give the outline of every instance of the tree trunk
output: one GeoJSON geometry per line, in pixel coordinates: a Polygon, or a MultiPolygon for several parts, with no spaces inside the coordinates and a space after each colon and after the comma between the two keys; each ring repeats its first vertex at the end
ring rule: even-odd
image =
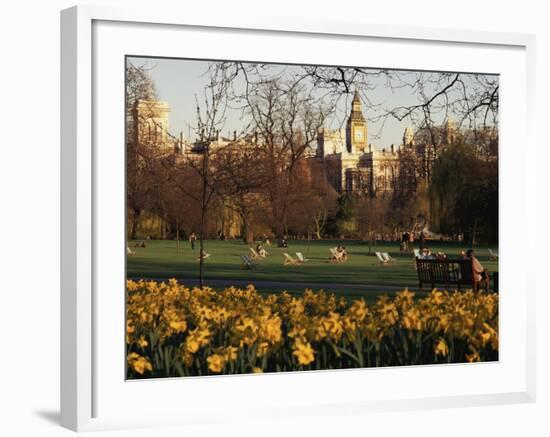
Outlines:
{"type": "Polygon", "coordinates": [[[208,177],[207,173],[208,167],[208,148],[204,152],[203,158],[202,179],[202,188],[201,211],[200,229],[199,236],[199,287],[202,289],[204,285],[203,280],[204,282],[204,255],[204,235],[206,218],[207,210],[207,189],[208,177]]]}
{"type": "Polygon", "coordinates": [[[369,236],[369,254],[373,253],[372,252],[373,240],[373,236],[371,227],[369,225],[369,232],[368,230],[369,236]]]}
{"type": "Polygon", "coordinates": [[[201,215],[201,220],[199,238],[199,286],[202,290],[203,286],[203,277],[204,259],[203,255],[204,251],[204,223],[205,219],[204,214],[203,212],[201,215]]]}
{"type": "Polygon", "coordinates": [[[131,240],[135,240],[137,236],[137,230],[139,218],[141,211],[138,209],[133,209],[132,225],[131,230],[131,234],[130,238],[131,240]]]}
{"type": "Polygon", "coordinates": [[[243,241],[245,244],[249,244],[249,245],[254,243],[254,237],[253,232],[250,227],[247,216],[243,214],[241,214],[242,226],[242,235],[243,241]]]}
{"type": "Polygon", "coordinates": [[[176,219],[176,252],[179,253],[180,253],[180,246],[179,229],[179,223],[176,219]]]}
{"type": "Polygon", "coordinates": [[[474,221],[473,231],[472,234],[472,238],[471,242],[472,248],[474,248],[476,243],[476,239],[477,225],[478,221],[477,216],[474,221]]]}

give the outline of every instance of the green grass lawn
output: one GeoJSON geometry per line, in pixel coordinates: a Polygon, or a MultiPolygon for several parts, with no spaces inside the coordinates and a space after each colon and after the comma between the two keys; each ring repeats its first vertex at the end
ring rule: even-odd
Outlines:
{"type": "MultiPolygon", "coordinates": [[[[334,284],[323,288],[350,297],[364,295],[364,286],[378,286],[417,287],[418,283],[412,254],[400,253],[398,243],[378,243],[369,254],[369,246],[358,241],[323,240],[319,241],[290,240],[288,248],[265,247],[269,254],[266,258],[258,262],[258,266],[252,270],[242,268],[241,255],[250,254],[249,247],[239,240],[229,241],[216,241],[210,240],[205,242],[205,250],[212,255],[205,261],[205,273],[206,283],[210,279],[228,281],[237,280],[260,284],[264,281],[290,284],[284,287],[279,284],[265,284],[256,287],[262,292],[276,292],[285,289],[291,292],[301,292],[310,284],[334,284]],[[347,247],[349,261],[342,263],[329,263],[330,249],[340,243],[347,247]],[[309,261],[301,266],[284,266],[284,251],[295,257],[295,252],[301,252],[309,261]],[[396,262],[390,265],[381,265],[373,251],[389,252],[396,262]],[[353,284],[353,289],[345,287],[353,284]]],[[[177,252],[175,241],[146,241],[146,248],[132,248],[137,254],[127,257],[127,277],[132,278],[166,279],[175,278],[185,281],[198,279],[198,243],[194,252],[188,242],[180,242],[180,252],[177,252]]],[[[427,242],[432,252],[443,251],[453,258],[462,250],[469,247],[455,243],[427,242]]],[[[498,262],[490,261],[486,247],[476,247],[476,254],[481,263],[492,272],[498,271],[498,262]]],[[[135,242],[129,242],[131,248],[135,242]]]]}

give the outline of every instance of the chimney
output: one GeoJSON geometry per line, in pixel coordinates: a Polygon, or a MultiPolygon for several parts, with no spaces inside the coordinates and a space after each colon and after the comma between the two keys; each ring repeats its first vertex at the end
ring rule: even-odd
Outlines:
{"type": "Polygon", "coordinates": [[[238,131],[234,130],[233,135],[233,141],[236,141],[237,137],[237,132],[238,131]]]}
{"type": "Polygon", "coordinates": [[[372,144],[369,143],[369,147],[368,145],[369,149],[369,153],[373,152],[372,151],[372,144]]]}
{"type": "Polygon", "coordinates": [[[391,153],[394,154],[394,144],[391,144],[391,153]]]}
{"type": "Polygon", "coordinates": [[[216,130],[216,141],[219,141],[220,136],[219,135],[220,131],[218,130],[216,130]]]}

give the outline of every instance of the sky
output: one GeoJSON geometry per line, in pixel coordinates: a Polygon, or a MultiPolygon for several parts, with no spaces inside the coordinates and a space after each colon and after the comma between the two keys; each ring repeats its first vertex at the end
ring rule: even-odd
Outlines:
{"type": "MultiPolygon", "coordinates": [[[[134,58],[130,57],[126,60],[136,66],[145,66],[155,84],[159,99],[167,102],[171,109],[169,120],[169,130],[172,135],[177,136],[182,132],[185,138],[194,140],[195,136],[193,128],[196,124],[196,102],[198,97],[200,103],[203,96],[203,90],[209,79],[207,72],[210,62],[199,60],[156,58],[134,58]]],[[[398,145],[402,143],[403,133],[406,127],[411,126],[411,120],[399,121],[392,117],[387,117],[382,121],[375,109],[369,110],[363,104],[363,114],[367,120],[368,126],[368,142],[372,144],[375,149],[389,148],[391,144],[398,145]]],[[[382,77],[371,79],[371,89],[359,89],[362,99],[368,98],[370,102],[387,108],[418,103],[419,99],[409,86],[397,89],[388,87],[386,79],[382,77]]],[[[352,95],[343,95],[337,105],[337,111],[326,119],[326,127],[333,129],[345,127],[345,120],[350,112],[352,95]]],[[[246,124],[242,119],[242,110],[229,110],[226,114],[226,121],[221,134],[230,137],[234,130],[240,132],[246,124]]],[[[286,73],[292,76],[300,67],[291,65],[286,73]]],[[[245,81],[239,78],[235,81],[237,87],[245,81]]],[[[273,66],[274,71],[285,67],[273,66]]],[[[451,114],[452,119],[457,119],[451,114]]]]}

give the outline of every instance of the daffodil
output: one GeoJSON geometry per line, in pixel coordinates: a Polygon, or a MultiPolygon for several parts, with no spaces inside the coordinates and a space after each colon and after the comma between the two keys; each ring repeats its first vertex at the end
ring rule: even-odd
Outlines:
{"type": "Polygon", "coordinates": [[[128,363],[132,369],[141,375],[148,371],[152,371],[152,366],[148,359],[136,353],[130,353],[127,358],[128,363]]]}
{"type": "Polygon", "coordinates": [[[147,341],[143,335],[141,335],[137,342],[138,345],[142,348],[144,348],[148,346],[148,342],[147,341]]]}
{"type": "Polygon", "coordinates": [[[225,353],[224,356],[226,361],[234,361],[238,358],[237,357],[238,348],[237,348],[233,346],[229,346],[225,349],[225,353]]]}
{"type": "Polygon", "coordinates": [[[314,356],[314,351],[310,343],[301,339],[297,339],[294,343],[294,347],[293,354],[301,365],[307,365],[314,361],[315,357],[314,356]]]}
{"type": "Polygon", "coordinates": [[[207,358],[207,361],[209,370],[215,373],[219,373],[222,371],[225,364],[225,360],[223,356],[218,354],[213,354],[207,358]]]}
{"type": "Polygon", "coordinates": [[[191,335],[187,337],[186,342],[186,350],[191,353],[195,353],[199,350],[200,346],[200,339],[198,339],[196,335],[191,335]]]}
{"type": "Polygon", "coordinates": [[[447,344],[443,338],[440,338],[436,344],[434,350],[435,348],[435,354],[438,355],[447,356],[449,351],[448,348],[447,344]]]}
{"type": "Polygon", "coordinates": [[[187,324],[185,320],[173,320],[169,322],[170,329],[171,327],[176,333],[180,332],[184,332],[187,328],[187,324]]]}
{"type": "Polygon", "coordinates": [[[256,355],[259,358],[263,357],[267,352],[269,347],[269,343],[265,342],[261,342],[258,346],[257,348],[256,355]]]}
{"type": "Polygon", "coordinates": [[[352,317],[358,321],[363,321],[367,315],[368,313],[368,309],[364,300],[360,299],[353,302],[353,303],[350,307],[348,312],[351,318],[352,317]]]}

